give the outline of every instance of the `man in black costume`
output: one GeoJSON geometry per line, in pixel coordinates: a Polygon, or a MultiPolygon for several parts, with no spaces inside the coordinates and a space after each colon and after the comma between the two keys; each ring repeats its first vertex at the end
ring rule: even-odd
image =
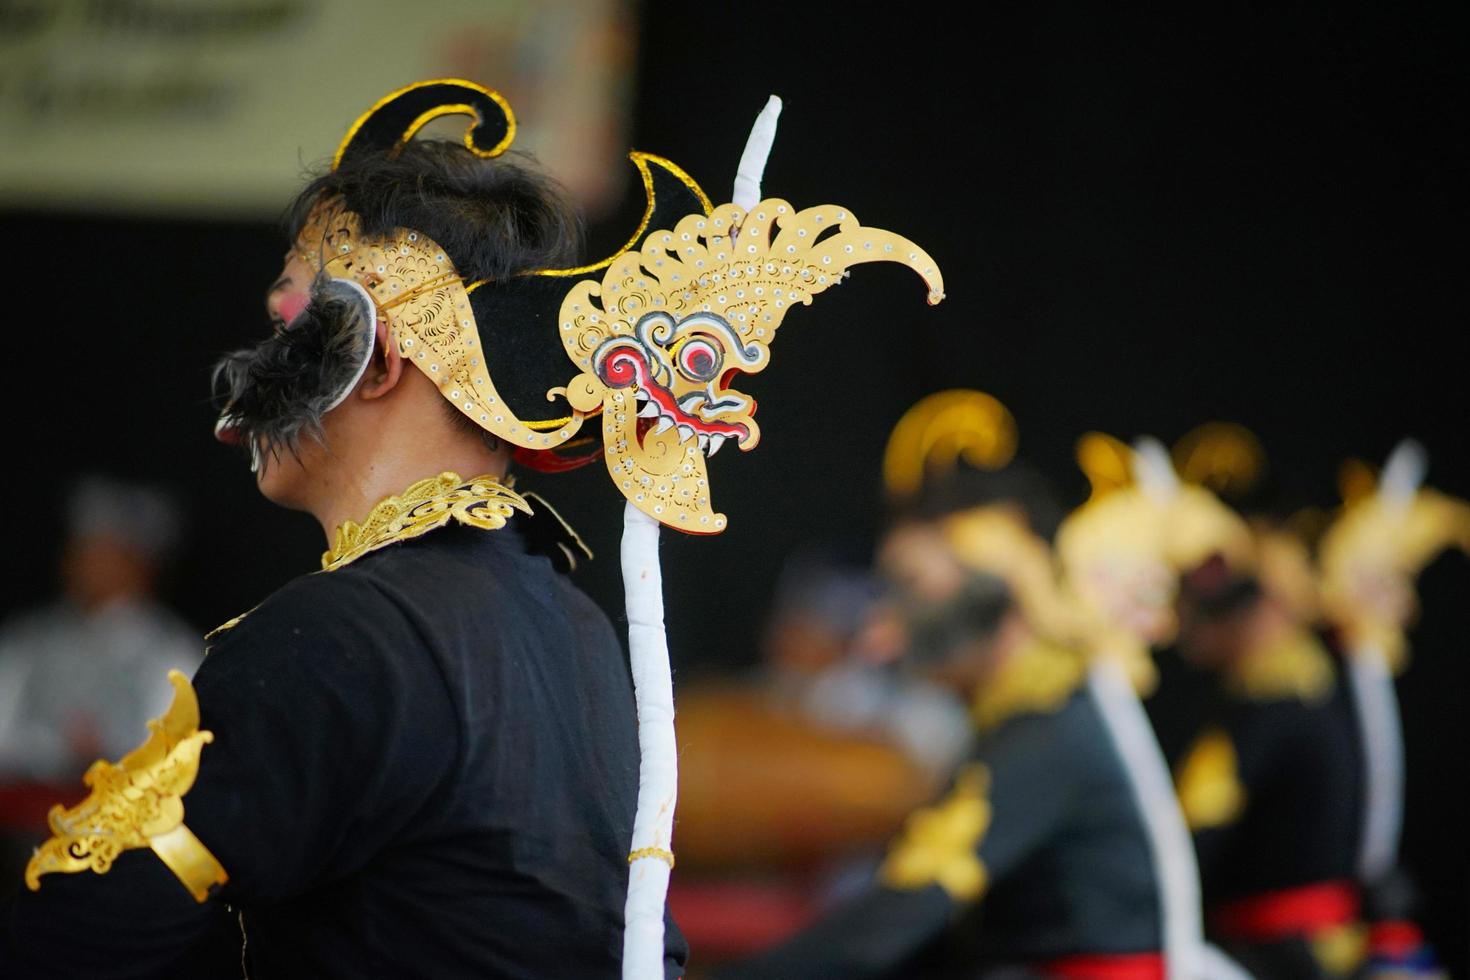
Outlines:
{"type": "MultiPolygon", "coordinates": [[[[580,545],[543,504],[508,488],[511,447],[495,435],[496,423],[555,433],[539,372],[566,356],[538,316],[537,291],[567,287],[524,275],[577,264],[578,222],[552,183],[503,153],[515,126],[500,96],[467,82],[413,85],[383,100],[354,126],[331,169],[298,198],[286,266],[266,298],[273,336],[221,361],[221,437],[249,448],[261,492],[274,502],[314,514],[328,537],[322,572],[300,577],[208,637],[209,654],[192,683],[174,673],[175,703],[141,750],[90,771],[88,800],[52,817],[54,836],[34,856],[21,895],[0,914],[0,976],[168,976],[226,908],[238,915],[250,977],[616,977],[622,955],[623,907],[638,776],[637,722],[626,661],[606,616],[564,576],[580,545]],[[451,111],[475,116],[463,144],[410,139],[423,122],[451,111]],[[490,317],[494,304],[519,304],[522,316],[490,317]]],[[[658,173],[660,221],[701,210],[694,185],[658,173]]],[[[688,948],[669,924],[664,972],[680,976],[688,948]]],[[[556,469],[560,455],[516,449],[517,460],[556,469]]]]}

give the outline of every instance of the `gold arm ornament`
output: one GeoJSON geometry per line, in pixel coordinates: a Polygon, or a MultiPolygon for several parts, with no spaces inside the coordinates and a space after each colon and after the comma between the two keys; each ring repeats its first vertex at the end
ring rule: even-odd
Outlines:
{"type": "Polygon", "coordinates": [[[222,865],[184,824],[183,798],[196,779],[202,747],[213,740],[212,732],[199,730],[199,701],[187,677],[172,669],[167,676],[175,691],[172,704],[161,718],[150,720],[148,741],[115,764],[99,759],[83,777],[91,791],[85,800],[73,807],[54,806],[47,817],[53,836],[38,848],[26,867],[25,880],[29,890],[38,891],[42,874],[73,873],[89,869],[98,875],[107,873],[118,856],[125,850],[150,847],[201,904],[229,879],[222,865]]]}

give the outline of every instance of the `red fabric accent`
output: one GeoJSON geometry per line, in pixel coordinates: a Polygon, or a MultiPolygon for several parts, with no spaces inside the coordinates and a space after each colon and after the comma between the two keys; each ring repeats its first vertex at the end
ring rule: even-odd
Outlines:
{"type": "Polygon", "coordinates": [[[592,463],[602,455],[603,451],[600,446],[583,454],[577,455],[564,455],[552,450],[534,450],[516,446],[512,454],[514,461],[538,472],[551,473],[558,473],[570,471],[592,463]]]}
{"type": "Polygon", "coordinates": [[[1350,881],[1336,880],[1251,896],[1225,904],[1213,916],[1215,924],[1222,933],[1232,937],[1246,939],[1274,939],[1294,935],[1311,934],[1353,921],[1359,912],[1359,899],[1355,885],[1350,881]]]}
{"type": "Polygon", "coordinates": [[[683,883],[676,879],[669,887],[667,905],[691,947],[712,958],[729,958],[751,954],[770,947],[792,936],[815,919],[817,910],[806,890],[789,884],[771,883],[683,883]]]}
{"type": "Polygon", "coordinates": [[[1409,921],[1388,921],[1373,924],[1369,932],[1369,945],[1370,955],[1394,960],[1405,959],[1421,948],[1424,942],[1422,933],[1418,926],[1409,921]]]}
{"type": "Polygon", "coordinates": [[[1163,980],[1165,973],[1164,959],[1160,953],[1139,953],[1135,954],[1080,954],[1051,961],[1040,967],[1043,975],[1070,980],[1163,980]]]}

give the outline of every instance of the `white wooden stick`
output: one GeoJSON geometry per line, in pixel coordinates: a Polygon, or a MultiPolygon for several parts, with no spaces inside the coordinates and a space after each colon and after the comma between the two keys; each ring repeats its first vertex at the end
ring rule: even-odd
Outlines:
{"type": "Polygon", "coordinates": [[[659,524],[629,503],[625,507],[621,557],[629,631],[630,662],[637,710],[640,757],[638,802],[630,851],[630,867],[626,902],[622,976],[627,980],[662,980],[664,973],[664,906],[671,869],[673,819],[677,792],[677,764],[671,670],[664,627],[660,561],[658,553],[659,524]]]}
{"type": "Polygon", "coordinates": [[[1382,651],[1371,645],[1351,650],[1348,660],[1349,683],[1362,744],[1365,785],[1364,817],[1358,851],[1358,871],[1362,880],[1371,884],[1386,875],[1396,864],[1402,823],[1404,766],[1402,724],[1392,675],[1382,651]]]}
{"type": "MultiPolygon", "coordinates": [[[[677,756],[671,671],[665,630],[658,544],[659,524],[628,502],[625,512],[621,557],[629,631],[630,662],[638,720],[640,757],[639,788],[630,853],[629,887],[626,900],[622,980],[661,980],[664,976],[664,908],[673,860],[672,835],[677,793],[677,756]]],[[[757,118],[738,167],[733,201],[747,208],[760,200],[760,184],[782,103],[774,94],[757,118]]]]}

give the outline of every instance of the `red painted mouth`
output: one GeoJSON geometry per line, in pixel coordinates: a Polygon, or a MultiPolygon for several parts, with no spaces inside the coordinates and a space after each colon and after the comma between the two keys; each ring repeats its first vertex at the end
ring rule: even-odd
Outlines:
{"type": "Polygon", "coordinates": [[[612,388],[627,388],[637,385],[636,400],[640,402],[637,430],[640,442],[651,427],[663,432],[674,426],[684,430],[682,441],[699,436],[702,447],[713,441],[716,449],[727,439],[734,439],[739,443],[748,442],[751,430],[743,424],[711,421],[684,411],[670,391],[652,380],[652,371],[642,350],[629,344],[607,355],[600,366],[600,377],[612,388]]]}

